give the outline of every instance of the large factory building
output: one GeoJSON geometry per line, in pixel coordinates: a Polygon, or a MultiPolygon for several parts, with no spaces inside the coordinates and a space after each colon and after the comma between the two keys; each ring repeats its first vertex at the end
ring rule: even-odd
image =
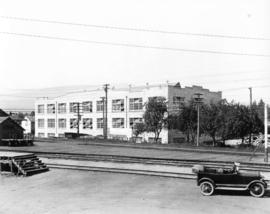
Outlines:
{"type": "MultiPolygon", "coordinates": [[[[104,106],[104,101],[105,93],[103,88],[99,88],[101,89],[70,93],[60,97],[54,98],[40,98],[36,100],[35,107],[35,133],[36,137],[64,137],[70,134],[79,132],[80,135],[99,136],[103,136],[104,106]],[[78,117],[79,119],[79,128],[78,125],[78,117]]],[[[180,102],[186,102],[193,98],[196,93],[202,94],[203,101],[206,103],[219,101],[222,97],[221,92],[212,92],[199,86],[186,87],[182,88],[179,83],[175,84],[163,84],[139,86],[130,86],[126,88],[120,88],[110,87],[107,94],[108,98],[107,107],[107,134],[109,138],[128,140],[132,137],[132,128],[134,124],[142,121],[144,110],[144,105],[148,100],[149,97],[165,97],[168,102],[168,108],[170,112],[180,107],[180,102]]],[[[173,142],[180,137],[169,130],[163,129],[160,135],[160,139],[161,143],[166,143],[173,142]]],[[[140,136],[142,141],[152,142],[154,135],[151,133],[145,133],[140,136]]]]}

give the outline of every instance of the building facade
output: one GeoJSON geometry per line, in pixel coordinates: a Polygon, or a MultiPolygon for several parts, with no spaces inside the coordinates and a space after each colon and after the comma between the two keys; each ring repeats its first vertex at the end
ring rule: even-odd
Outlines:
{"type": "MultiPolygon", "coordinates": [[[[103,89],[73,93],[52,99],[48,98],[41,98],[36,100],[35,107],[35,137],[63,137],[68,133],[78,133],[78,117],[79,119],[79,133],[89,135],[96,136],[103,135],[104,107],[102,97],[104,98],[105,94],[103,89]]],[[[108,138],[114,138],[126,140],[132,138],[132,126],[136,123],[142,122],[144,110],[144,105],[150,97],[165,97],[168,102],[168,107],[169,111],[179,108],[180,102],[189,100],[193,97],[195,93],[201,93],[205,102],[217,101],[221,100],[221,92],[212,92],[199,86],[181,88],[180,84],[173,85],[167,84],[161,84],[159,85],[150,85],[134,87],[122,88],[117,89],[113,87],[108,90],[108,101],[107,106],[108,110],[107,129],[108,138]]],[[[163,129],[160,135],[160,139],[162,143],[169,143],[169,130],[163,129]]],[[[153,133],[144,133],[141,137],[144,141],[152,142],[154,137],[153,133]]]]}

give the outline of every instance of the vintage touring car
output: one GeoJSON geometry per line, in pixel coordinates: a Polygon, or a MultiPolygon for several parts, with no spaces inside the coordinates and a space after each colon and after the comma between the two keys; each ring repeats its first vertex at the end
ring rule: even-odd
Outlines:
{"type": "Polygon", "coordinates": [[[202,195],[209,196],[213,194],[216,189],[239,190],[248,190],[252,196],[257,197],[263,197],[267,188],[267,185],[269,185],[269,180],[267,180],[262,176],[260,172],[253,172],[239,171],[239,164],[234,162],[234,166],[231,169],[206,167],[201,165],[196,165],[192,168],[193,172],[197,174],[197,184],[200,188],[202,195]]]}

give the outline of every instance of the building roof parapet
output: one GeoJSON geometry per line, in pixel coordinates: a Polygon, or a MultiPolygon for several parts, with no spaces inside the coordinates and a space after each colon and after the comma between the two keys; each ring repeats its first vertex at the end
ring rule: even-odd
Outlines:
{"type": "MultiPolygon", "coordinates": [[[[168,87],[173,87],[178,89],[197,90],[203,91],[210,92],[210,90],[202,87],[203,86],[194,85],[190,86],[186,86],[183,88],[179,82],[175,83],[170,83],[167,81],[166,83],[156,84],[151,84],[147,83],[144,85],[142,85],[134,86],[130,84],[125,87],[121,87],[111,86],[109,90],[113,91],[117,91],[136,92],[141,92],[154,88],[160,88],[160,89],[168,87]]],[[[35,100],[39,101],[43,101],[41,100],[48,101],[52,101],[58,98],[62,98],[66,97],[70,95],[81,94],[95,92],[100,92],[105,90],[101,87],[102,88],[98,88],[90,90],[83,90],[70,92],[63,94],[59,96],[53,97],[39,97],[35,100]]],[[[217,91],[219,92],[213,92],[216,93],[221,93],[221,91],[217,91]]]]}

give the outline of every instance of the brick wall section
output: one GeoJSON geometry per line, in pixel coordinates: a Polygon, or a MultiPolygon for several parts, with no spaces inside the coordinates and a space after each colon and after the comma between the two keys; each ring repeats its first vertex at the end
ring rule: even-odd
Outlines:
{"type": "MultiPolygon", "coordinates": [[[[168,104],[169,114],[172,113],[177,112],[177,109],[176,111],[172,110],[174,105],[173,104],[173,97],[176,96],[180,97],[184,97],[184,102],[186,103],[192,99],[195,93],[201,93],[202,95],[203,101],[204,103],[217,102],[221,100],[222,98],[222,93],[220,92],[213,92],[200,86],[195,86],[182,88],[179,86],[169,86],[168,91],[168,104]]],[[[168,135],[168,142],[171,143],[176,142],[180,143],[180,142],[184,141],[185,135],[183,135],[180,131],[176,130],[169,130],[168,135]]]]}

